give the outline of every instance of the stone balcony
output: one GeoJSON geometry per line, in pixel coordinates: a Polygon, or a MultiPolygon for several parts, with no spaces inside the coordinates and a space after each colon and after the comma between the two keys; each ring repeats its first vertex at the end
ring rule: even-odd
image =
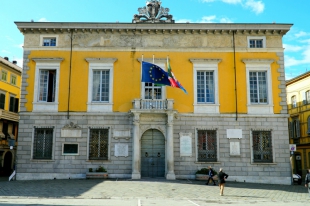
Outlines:
{"type": "Polygon", "coordinates": [[[134,99],[133,104],[133,109],[136,110],[144,110],[146,111],[151,110],[155,110],[159,112],[162,111],[173,110],[174,99],[134,99]]]}

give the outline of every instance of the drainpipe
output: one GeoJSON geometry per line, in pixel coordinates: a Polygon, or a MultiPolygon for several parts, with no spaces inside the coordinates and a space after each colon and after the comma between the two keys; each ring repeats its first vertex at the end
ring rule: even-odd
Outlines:
{"type": "Polygon", "coordinates": [[[73,30],[71,30],[70,41],[71,39],[70,46],[70,59],[69,74],[69,81],[68,96],[68,104],[67,109],[68,107],[67,114],[67,119],[69,119],[70,104],[70,100],[71,84],[71,76],[72,60],[72,48],[73,34],[73,30]]]}
{"type": "Polygon", "coordinates": [[[235,112],[236,117],[235,118],[237,122],[238,118],[238,107],[237,92],[237,84],[236,75],[237,77],[236,70],[236,59],[235,55],[236,57],[235,46],[235,32],[237,31],[233,31],[233,48],[234,62],[234,66],[235,82],[235,96],[236,114],[235,112]]]}

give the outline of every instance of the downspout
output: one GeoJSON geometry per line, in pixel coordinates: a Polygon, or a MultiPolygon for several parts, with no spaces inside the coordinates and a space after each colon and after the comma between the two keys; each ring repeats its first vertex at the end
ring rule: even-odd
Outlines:
{"type": "Polygon", "coordinates": [[[237,83],[236,74],[237,76],[236,71],[236,58],[235,43],[235,32],[237,31],[233,31],[233,48],[234,62],[234,66],[235,82],[235,101],[236,109],[235,107],[236,113],[235,112],[236,117],[235,118],[237,122],[238,119],[238,106],[237,91],[237,83]]]}
{"type": "Polygon", "coordinates": [[[73,30],[71,30],[71,34],[70,39],[71,39],[70,46],[70,59],[69,74],[69,81],[68,96],[68,104],[67,109],[68,107],[67,114],[67,119],[69,119],[70,104],[70,100],[71,84],[71,76],[72,60],[72,48],[73,34],[73,30]]]}

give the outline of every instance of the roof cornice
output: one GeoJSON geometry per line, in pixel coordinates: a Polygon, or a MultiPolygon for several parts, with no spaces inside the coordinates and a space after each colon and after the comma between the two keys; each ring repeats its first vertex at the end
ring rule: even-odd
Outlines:
{"type": "Polygon", "coordinates": [[[137,24],[129,23],[110,23],[64,22],[14,22],[22,33],[64,33],[79,32],[116,33],[132,33],[136,34],[151,33],[161,33],[159,34],[168,33],[199,34],[231,34],[235,31],[235,34],[264,35],[285,35],[290,29],[293,24],[284,24],[248,23],[176,23],[172,24],[150,23],[137,24]]]}

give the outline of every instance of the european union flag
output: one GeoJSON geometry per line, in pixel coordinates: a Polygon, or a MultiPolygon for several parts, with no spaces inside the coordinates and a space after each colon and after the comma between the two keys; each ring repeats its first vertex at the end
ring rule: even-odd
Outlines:
{"type": "Polygon", "coordinates": [[[168,73],[165,71],[160,67],[154,64],[147,62],[142,61],[142,82],[145,82],[157,84],[166,85],[170,86],[171,84],[168,78],[168,73]]]}

